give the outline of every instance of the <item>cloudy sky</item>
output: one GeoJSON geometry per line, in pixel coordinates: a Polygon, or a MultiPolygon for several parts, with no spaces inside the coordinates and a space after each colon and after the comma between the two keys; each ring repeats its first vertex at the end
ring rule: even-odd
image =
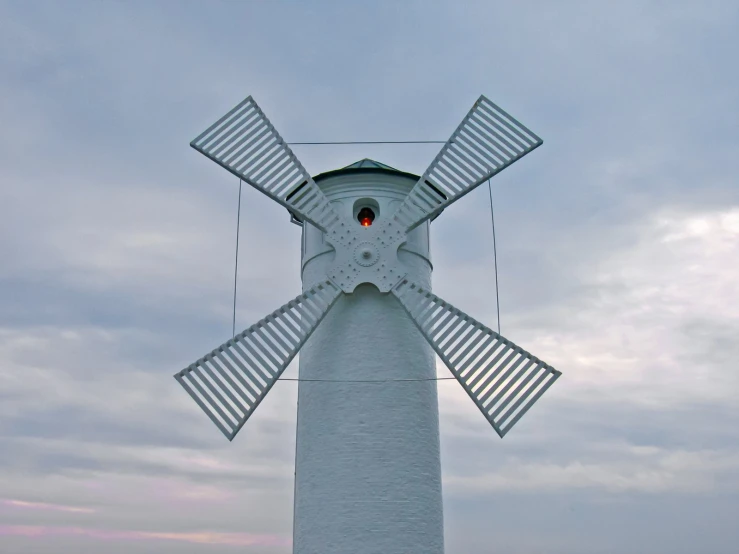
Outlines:
{"type": "MultiPolygon", "coordinates": [[[[288,141],[377,140],[445,140],[481,92],[543,136],[544,146],[494,179],[503,333],[564,372],[564,376],[502,442],[453,380],[439,382],[446,545],[448,554],[734,554],[739,546],[739,373],[739,77],[734,64],[739,45],[739,10],[735,2],[582,2],[69,2],[0,2],[0,553],[290,553],[296,383],[280,382],[230,445],[170,376],[230,335],[237,180],[189,148],[188,141],[249,93],[253,95],[288,141]]],[[[286,212],[254,190],[244,190],[237,322],[245,327],[299,293],[299,228],[289,224],[286,212]]],[[[432,226],[436,293],[493,327],[496,319],[488,191],[482,187],[447,210],[432,226]]],[[[294,147],[306,167],[314,175],[368,157],[419,174],[436,153],[436,145],[294,147]]]]}

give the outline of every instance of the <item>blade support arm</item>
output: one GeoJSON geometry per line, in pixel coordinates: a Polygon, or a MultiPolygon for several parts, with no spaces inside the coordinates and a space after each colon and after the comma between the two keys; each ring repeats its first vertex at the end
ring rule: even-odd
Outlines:
{"type": "Polygon", "coordinates": [[[339,220],[338,215],[322,192],[251,96],[249,96],[192,141],[189,145],[234,175],[325,232],[328,228],[339,220]]]}
{"type": "Polygon", "coordinates": [[[316,285],[174,375],[174,377],[229,441],[233,439],[340,296],[341,292],[330,280],[316,285]]]}
{"type": "Polygon", "coordinates": [[[501,438],[506,434],[560,376],[560,372],[523,349],[435,295],[409,280],[403,278],[392,290],[419,330],[501,438]]]}

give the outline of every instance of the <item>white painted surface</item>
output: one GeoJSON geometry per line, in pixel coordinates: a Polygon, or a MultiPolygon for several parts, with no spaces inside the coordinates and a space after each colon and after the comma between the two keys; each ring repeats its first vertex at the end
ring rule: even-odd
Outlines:
{"type": "MultiPolygon", "coordinates": [[[[345,382],[405,379],[432,379],[435,375],[433,351],[393,296],[380,293],[373,285],[360,285],[353,294],[342,296],[300,352],[300,379],[322,379],[316,382],[299,382],[294,538],[294,554],[443,554],[443,527],[436,381],[345,382]]],[[[328,178],[318,183],[340,213],[352,218],[356,199],[371,198],[378,202],[380,214],[375,222],[391,215],[414,184],[412,179],[381,173],[358,173],[328,178]]],[[[323,243],[322,232],[308,224],[304,225],[303,290],[326,278],[326,272],[333,259],[333,251],[323,243]]],[[[428,223],[412,231],[407,245],[400,248],[399,257],[412,279],[430,288],[431,266],[428,256],[428,223]]]]}

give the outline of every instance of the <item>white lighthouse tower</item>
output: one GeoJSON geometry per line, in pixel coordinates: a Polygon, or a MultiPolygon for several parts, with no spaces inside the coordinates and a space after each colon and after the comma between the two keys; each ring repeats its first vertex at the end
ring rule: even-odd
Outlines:
{"type": "Polygon", "coordinates": [[[431,292],[431,264],[429,252],[429,222],[456,201],[542,144],[539,137],[482,95],[420,178],[368,160],[312,178],[251,97],[245,99],[190,143],[195,149],[290,211],[293,221],[302,225],[302,271],[303,293],[175,374],[177,381],[228,439],[234,438],[301,349],[299,384],[295,485],[294,554],[443,554],[443,532],[437,397],[434,362],[437,355],[497,433],[503,437],[560,376],[560,372],[431,292]]]}
{"type": "MultiPolygon", "coordinates": [[[[294,538],[294,554],[367,554],[371,553],[438,554],[443,553],[443,530],[437,394],[434,351],[393,296],[381,293],[373,284],[362,284],[350,295],[342,296],[301,351],[297,435],[294,538]]],[[[357,225],[378,225],[393,215],[419,178],[366,159],[353,165],[313,178],[338,213],[357,225]]],[[[324,233],[309,223],[303,225],[302,274],[304,291],[325,280],[334,258],[334,249],[324,241],[324,233]]],[[[399,248],[398,259],[407,267],[410,278],[430,291],[432,266],[429,255],[429,222],[423,223],[408,234],[408,241],[399,248]]],[[[380,262],[377,258],[363,259],[360,255],[356,261],[369,267],[380,262]]]]}

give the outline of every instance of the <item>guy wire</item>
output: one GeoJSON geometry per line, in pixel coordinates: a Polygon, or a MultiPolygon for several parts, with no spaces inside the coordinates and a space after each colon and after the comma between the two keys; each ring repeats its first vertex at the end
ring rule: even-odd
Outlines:
{"type": "Polygon", "coordinates": [[[233,308],[232,331],[232,336],[235,336],[236,300],[237,302],[237,280],[238,266],[239,244],[240,218],[240,210],[242,187],[242,180],[239,178],[239,190],[238,197],[237,218],[236,237],[235,258],[234,284],[233,301],[233,308]]]}
{"type": "Polygon", "coordinates": [[[491,182],[489,178],[488,180],[489,196],[490,200],[491,218],[493,237],[494,268],[495,278],[496,304],[497,316],[498,334],[500,334],[500,313],[499,294],[498,275],[497,254],[496,239],[494,217],[493,203],[491,182]]]}

